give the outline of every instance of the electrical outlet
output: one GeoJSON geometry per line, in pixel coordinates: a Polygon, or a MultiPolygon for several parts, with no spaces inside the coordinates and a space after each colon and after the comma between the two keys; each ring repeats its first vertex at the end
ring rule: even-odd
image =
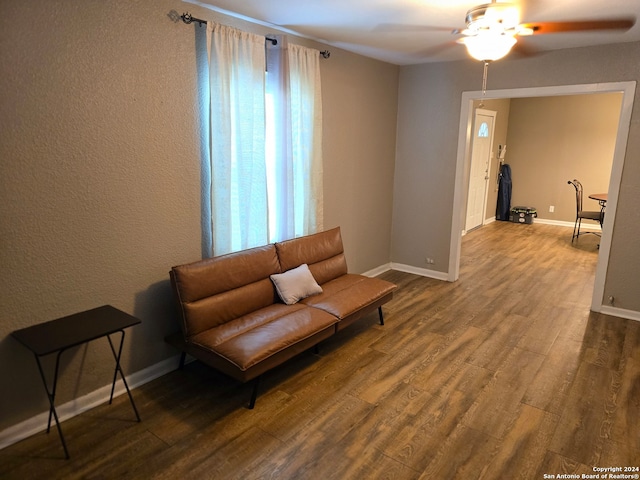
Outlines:
{"type": "Polygon", "coordinates": [[[555,209],[555,206],[551,205],[550,207],[549,205],[549,211],[550,213],[554,213],[555,209]]]}
{"type": "Polygon", "coordinates": [[[433,258],[427,257],[425,260],[426,264],[431,265],[435,264],[435,260],[433,258]]]}

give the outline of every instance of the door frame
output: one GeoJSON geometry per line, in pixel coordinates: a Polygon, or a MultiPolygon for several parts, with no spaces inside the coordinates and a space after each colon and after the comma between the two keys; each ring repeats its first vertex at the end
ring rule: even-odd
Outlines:
{"type": "Polygon", "coordinates": [[[482,220],[478,227],[485,224],[486,211],[487,207],[489,179],[489,174],[491,170],[493,155],[493,145],[495,133],[495,127],[497,115],[497,111],[490,110],[482,108],[476,108],[473,113],[473,118],[471,140],[470,150],[469,171],[467,177],[467,198],[465,212],[463,235],[468,231],[466,227],[468,220],[469,195],[471,188],[471,179],[474,148],[476,137],[475,133],[478,127],[477,120],[479,114],[486,116],[492,117],[493,121],[489,139],[490,148],[489,149],[487,163],[486,161],[487,169],[485,175],[485,179],[483,199],[482,220]]]}
{"type": "Polygon", "coordinates": [[[462,96],[455,178],[453,211],[450,244],[449,266],[447,280],[456,281],[459,277],[462,234],[465,218],[465,209],[463,203],[465,197],[464,186],[464,173],[470,162],[470,141],[472,133],[473,107],[473,100],[492,99],[543,97],[563,95],[579,95],[601,93],[623,93],[620,117],[615,146],[608,194],[607,211],[607,221],[603,226],[591,306],[592,311],[598,312],[602,310],[604,299],[604,289],[611,247],[611,239],[615,223],[617,203],[624,164],[636,86],[636,81],[619,82],[508,89],[500,90],[463,92],[462,96]]]}

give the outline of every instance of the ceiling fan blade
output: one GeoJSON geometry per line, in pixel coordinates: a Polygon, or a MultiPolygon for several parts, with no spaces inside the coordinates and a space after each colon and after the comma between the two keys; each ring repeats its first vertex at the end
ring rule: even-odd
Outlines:
{"type": "Polygon", "coordinates": [[[635,25],[635,19],[629,18],[623,19],[601,20],[570,21],[564,22],[537,22],[521,24],[521,27],[531,29],[534,35],[539,34],[544,34],[581,31],[604,30],[628,30],[635,25]]]}
{"type": "Polygon", "coordinates": [[[459,45],[454,41],[450,41],[444,43],[433,46],[428,48],[422,49],[415,53],[418,57],[423,58],[437,57],[439,55],[444,53],[448,50],[459,45]]]}
{"type": "Polygon", "coordinates": [[[426,25],[409,24],[387,23],[382,23],[375,26],[375,31],[399,32],[402,33],[429,32],[450,32],[455,29],[452,27],[446,27],[426,25]]]}

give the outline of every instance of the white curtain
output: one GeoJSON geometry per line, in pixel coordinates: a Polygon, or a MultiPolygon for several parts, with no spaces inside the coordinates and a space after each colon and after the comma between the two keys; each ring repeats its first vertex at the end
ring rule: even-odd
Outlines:
{"type": "Polygon", "coordinates": [[[268,143],[267,152],[270,211],[270,241],[278,241],[320,231],[323,227],[322,142],[322,108],[319,51],[288,43],[286,37],[279,37],[277,45],[268,47],[267,88],[267,102],[268,108],[267,133],[268,143]]]}
{"type": "Polygon", "coordinates": [[[210,122],[211,205],[213,254],[217,255],[265,244],[269,242],[265,147],[265,37],[243,32],[233,28],[209,22],[207,26],[207,40],[209,60],[210,122]]]}
{"type": "Polygon", "coordinates": [[[209,22],[207,26],[207,39],[209,66],[210,119],[209,125],[211,190],[210,195],[212,253],[219,255],[319,231],[323,228],[322,193],[322,119],[319,51],[287,43],[286,37],[278,38],[277,45],[265,44],[265,37],[209,22]]]}

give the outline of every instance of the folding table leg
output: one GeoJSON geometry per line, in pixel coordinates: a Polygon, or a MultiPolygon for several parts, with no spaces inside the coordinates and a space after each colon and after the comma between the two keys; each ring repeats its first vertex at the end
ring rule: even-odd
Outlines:
{"type": "Polygon", "coordinates": [[[134,402],[132,395],[130,391],[124,374],[122,370],[120,365],[120,361],[124,340],[125,333],[124,330],[118,330],[121,334],[121,338],[119,348],[117,354],[115,349],[111,340],[110,335],[107,335],[107,338],[116,362],[109,404],[112,403],[118,371],[120,374],[122,379],[131,404],[132,406],[138,422],[142,421],[141,420],[139,414],[134,402]]]}
{"type": "Polygon", "coordinates": [[[59,361],[62,351],[60,351],[57,356],[52,390],[50,393],[47,383],[45,374],[38,356],[34,354],[47,396],[50,405],[49,416],[47,426],[47,433],[51,432],[50,431],[51,417],[53,416],[64,451],[66,460],[70,458],[67,446],[62,431],[57,413],[55,407],[55,397],[59,367],[59,361]]]}

